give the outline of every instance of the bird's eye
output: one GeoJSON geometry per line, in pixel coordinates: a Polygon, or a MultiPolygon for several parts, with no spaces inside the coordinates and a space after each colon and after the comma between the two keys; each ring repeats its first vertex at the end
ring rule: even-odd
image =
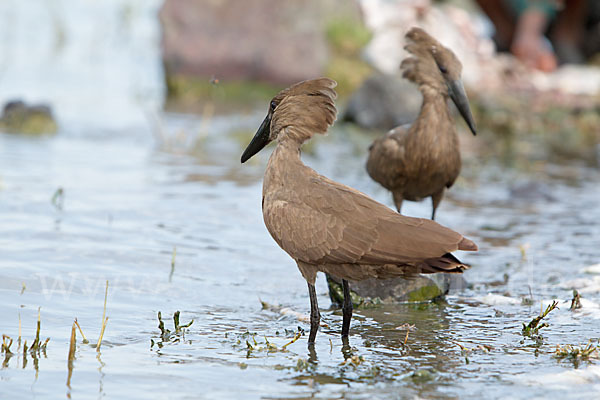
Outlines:
{"type": "Polygon", "coordinates": [[[442,66],[443,65],[438,65],[439,70],[444,74],[446,74],[448,72],[446,67],[442,66]]]}
{"type": "Polygon", "coordinates": [[[271,101],[270,106],[271,111],[274,111],[277,106],[277,103],[275,101],[271,101]]]}

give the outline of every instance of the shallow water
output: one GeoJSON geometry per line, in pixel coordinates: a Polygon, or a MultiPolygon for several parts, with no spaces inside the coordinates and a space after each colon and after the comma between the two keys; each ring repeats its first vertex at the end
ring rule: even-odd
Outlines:
{"type": "MultiPolygon", "coordinates": [[[[268,351],[266,340],[281,349],[300,328],[308,331],[308,325],[293,316],[262,309],[260,300],[307,314],[309,307],[306,285],[291,259],[273,242],[263,225],[260,204],[262,176],[270,148],[247,165],[239,165],[239,155],[262,115],[215,118],[209,126],[194,118],[172,115],[163,116],[161,140],[153,139],[150,130],[63,132],[54,137],[32,138],[0,133],[0,332],[14,338],[13,357],[5,359],[0,370],[0,397],[5,398],[160,398],[440,398],[593,398],[600,388],[600,372],[596,363],[560,361],[552,357],[556,345],[599,343],[600,287],[582,268],[600,260],[599,172],[582,166],[543,165],[528,174],[500,167],[493,161],[481,162],[475,154],[467,157],[462,176],[439,209],[439,221],[469,236],[479,244],[480,252],[458,256],[474,266],[464,275],[471,287],[432,304],[387,306],[355,311],[348,350],[340,340],[341,314],[330,307],[325,281],[320,275],[316,289],[326,324],[317,337],[316,354],[308,354],[305,335],[282,351],[268,351]],[[566,302],[548,316],[541,343],[521,336],[521,323],[530,321],[550,299],[570,300],[572,285],[579,285],[585,307],[573,313],[566,302]],[[109,284],[107,308],[108,322],[100,352],[79,337],[71,381],[67,387],[67,357],[72,323],[76,317],[92,344],[99,338],[106,280],[109,284]],[[39,306],[41,310],[41,339],[50,338],[47,349],[36,361],[29,353],[25,364],[16,342],[20,317],[23,338],[32,344],[39,306]],[[161,341],[157,315],[161,311],[167,328],[173,330],[172,314],[179,309],[182,323],[195,320],[184,334],[161,341]],[[532,296],[534,305],[523,305],[520,298],[532,296]],[[63,189],[62,199],[51,200],[58,187],[63,189]],[[405,323],[415,326],[406,338],[405,323]],[[175,267],[170,267],[176,247],[175,267]]],[[[321,173],[356,187],[391,206],[390,195],[368,179],[363,167],[369,137],[340,126],[327,137],[319,139],[305,161],[321,173]]],[[[406,203],[406,214],[427,217],[430,203],[406,203]]]]}
{"type": "MultiPolygon", "coordinates": [[[[260,300],[304,314],[310,310],[306,285],[293,262],[272,240],[263,225],[260,205],[262,176],[270,148],[242,167],[238,158],[263,115],[239,115],[203,121],[193,117],[160,114],[164,91],[159,50],[159,30],[156,14],[161,1],[115,0],[73,6],[67,1],[11,1],[0,3],[0,14],[7,23],[0,27],[0,74],[3,101],[16,97],[51,103],[62,131],[55,136],[39,138],[0,134],[0,333],[13,337],[12,358],[0,353],[0,398],[276,398],[548,398],[595,398],[600,388],[600,369],[596,363],[560,361],[552,357],[555,345],[599,343],[600,277],[582,270],[600,261],[599,171],[584,166],[531,163],[527,173],[502,167],[494,159],[484,161],[476,154],[466,154],[463,173],[438,210],[439,221],[467,235],[481,246],[478,253],[457,255],[474,267],[465,273],[470,289],[449,295],[445,301],[429,304],[388,306],[355,311],[349,349],[341,346],[341,314],[331,307],[322,275],[316,284],[323,317],[327,324],[317,336],[316,354],[308,353],[305,335],[281,350],[307,324],[293,315],[262,309],[260,300]],[[574,286],[583,294],[583,309],[571,312],[567,301],[549,315],[541,343],[521,336],[521,325],[537,315],[550,299],[569,300],[574,286]],[[92,344],[100,334],[106,280],[109,284],[107,307],[108,322],[99,353],[77,333],[77,350],[68,387],[68,354],[72,323],[76,317],[92,344]],[[24,357],[17,341],[20,320],[23,340],[32,345],[39,308],[41,313],[41,339],[50,338],[45,352],[24,357]],[[182,323],[195,322],[184,333],[162,340],[156,315],[161,310],[167,328],[173,330],[172,314],[179,309],[182,323]],[[533,298],[533,305],[523,305],[521,298],[533,298]],[[414,325],[407,337],[405,324],[414,325]]],[[[328,138],[319,138],[303,159],[320,172],[359,189],[391,206],[391,196],[369,179],[364,171],[365,151],[371,138],[348,127],[336,127],[328,138]]],[[[405,214],[426,217],[430,214],[429,202],[404,204],[405,214]]]]}

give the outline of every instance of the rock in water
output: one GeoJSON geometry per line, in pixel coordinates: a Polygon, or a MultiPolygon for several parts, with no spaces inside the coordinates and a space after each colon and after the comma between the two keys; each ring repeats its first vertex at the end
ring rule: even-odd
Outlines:
{"type": "Polygon", "coordinates": [[[34,105],[28,105],[20,100],[14,100],[6,103],[4,107],[2,115],[0,118],[0,131],[11,133],[38,134],[49,133],[56,133],[57,129],[57,125],[55,121],[51,110],[49,106],[44,104],[34,105]]]}
{"type": "Polygon", "coordinates": [[[342,118],[346,121],[355,123],[364,129],[377,129],[386,131],[400,125],[411,123],[418,116],[422,100],[422,96],[415,85],[399,77],[383,74],[375,74],[367,79],[357,91],[352,94],[342,118]]]}
{"type": "MultiPolygon", "coordinates": [[[[420,275],[413,279],[396,278],[380,280],[372,278],[358,282],[352,282],[351,289],[352,300],[355,306],[377,304],[392,304],[414,302],[428,302],[444,296],[451,290],[462,290],[468,285],[461,274],[432,274],[426,276],[420,275]]],[[[337,304],[342,304],[343,294],[341,280],[326,274],[331,302],[337,304]]]]}

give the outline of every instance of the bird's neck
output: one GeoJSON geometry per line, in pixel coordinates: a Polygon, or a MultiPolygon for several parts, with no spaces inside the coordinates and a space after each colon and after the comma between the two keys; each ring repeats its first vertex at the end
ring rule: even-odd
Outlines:
{"type": "Polygon", "coordinates": [[[448,102],[448,95],[430,90],[421,90],[423,96],[423,100],[420,112],[415,122],[415,128],[419,130],[420,134],[443,135],[452,135],[455,131],[453,121],[450,112],[448,102]]]}
{"type": "Polygon", "coordinates": [[[295,176],[307,167],[302,163],[300,156],[300,149],[301,143],[294,140],[284,138],[278,142],[276,147],[269,159],[263,182],[263,196],[267,189],[293,183],[295,179],[290,179],[290,176],[295,176]]]}
{"type": "Polygon", "coordinates": [[[292,163],[297,162],[301,162],[300,156],[301,152],[301,147],[302,143],[300,141],[287,137],[285,137],[278,141],[276,148],[273,153],[271,157],[276,156],[278,161],[283,161],[292,163]]]}

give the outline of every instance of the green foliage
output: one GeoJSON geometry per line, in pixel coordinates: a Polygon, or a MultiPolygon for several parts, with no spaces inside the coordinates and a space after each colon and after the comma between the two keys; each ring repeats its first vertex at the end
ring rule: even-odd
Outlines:
{"type": "Polygon", "coordinates": [[[326,36],[330,51],[329,60],[325,74],[338,82],[337,92],[342,96],[350,95],[363,81],[367,77],[372,73],[372,69],[361,57],[361,52],[364,47],[370,40],[372,36],[371,32],[363,25],[361,21],[350,16],[332,18],[326,24],[326,36]]]}
{"type": "Polygon", "coordinates": [[[350,17],[337,17],[330,20],[326,25],[326,35],[328,42],[335,52],[349,56],[359,56],[362,49],[370,40],[372,36],[371,32],[359,21],[350,17]]]}
{"type": "Polygon", "coordinates": [[[203,112],[206,105],[209,104],[218,111],[242,107],[250,105],[254,108],[257,104],[265,104],[266,113],[266,102],[282,89],[277,86],[259,82],[247,81],[220,81],[211,79],[171,74],[166,73],[167,91],[167,101],[166,108],[192,112],[203,112]]]}

